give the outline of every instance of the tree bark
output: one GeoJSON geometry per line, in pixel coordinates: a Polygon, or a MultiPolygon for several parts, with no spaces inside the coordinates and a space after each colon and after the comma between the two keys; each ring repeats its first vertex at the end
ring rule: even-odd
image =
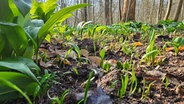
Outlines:
{"type": "Polygon", "coordinates": [[[157,24],[158,22],[158,21],[162,19],[162,15],[163,5],[164,0],[160,0],[158,9],[157,16],[157,24]]]}
{"type": "Polygon", "coordinates": [[[168,0],[168,3],[166,13],[164,17],[164,20],[167,20],[170,14],[171,9],[172,5],[172,0],[168,0]]]}
{"type": "Polygon", "coordinates": [[[110,24],[113,24],[113,17],[112,6],[113,0],[108,1],[110,2],[109,5],[109,12],[110,24]]]}
{"type": "Polygon", "coordinates": [[[124,22],[128,20],[135,20],[135,10],[136,4],[136,0],[124,0],[124,1],[123,5],[124,3],[123,8],[123,16],[121,17],[123,17],[122,21],[124,21],[124,22]]]}
{"type": "Polygon", "coordinates": [[[122,13],[121,10],[122,12],[121,7],[122,9],[121,4],[121,0],[119,0],[119,21],[121,21],[122,17],[122,13]]]}
{"type": "MultiPolygon", "coordinates": [[[[87,7],[85,7],[84,9],[83,7],[82,20],[86,22],[87,22],[87,7]]],[[[87,3],[87,0],[83,0],[83,3],[87,3]]]]}
{"type": "Polygon", "coordinates": [[[106,25],[109,25],[110,24],[109,11],[109,0],[105,0],[105,21],[106,25]]]}
{"type": "Polygon", "coordinates": [[[174,16],[174,20],[177,21],[178,21],[180,15],[183,2],[183,0],[180,0],[176,10],[176,12],[174,16]]]}

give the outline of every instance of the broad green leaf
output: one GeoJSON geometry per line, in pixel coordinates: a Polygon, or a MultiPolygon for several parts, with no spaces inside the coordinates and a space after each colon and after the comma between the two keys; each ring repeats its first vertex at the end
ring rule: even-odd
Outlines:
{"type": "Polygon", "coordinates": [[[31,7],[30,13],[32,16],[32,18],[37,19],[41,19],[45,21],[46,21],[51,17],[55,10],[57,6],[57,1],[59,0],[48,0],[45,2],[38,2],[35,0],[33,0],[32,9],[31,7]]]}
{"type": "MultiPolygon", "coordinates": [[[[5,45],[5,40],[3,34],[1,34],[1,29],[0,31],[0,53],[2,52],[5,45]]],[[[0,56],[1,56],[2,55],[0,55],[0,56]]]]}
{"type": "Polygon", "coordinates": [[[12,22],[14,17],[12,12],[10,8],[9,9],[9,5],[8,0],[0,0],[0,22],[12,22]],[[5,12],[5,10],[6,10],[6,11],[5,12]]]}
{"type": "Polygon", "coordinates": [[[57,6],[57,1],[59,0],[46,0],[48,1],[44,3],[43,11],[44,11],[47,16],[48,14],[48,18],[50,18],[50,17],[56,8],[57,6]]]}
{"type": "Polygon", "coordinates": [[[11,70],[17,71],[29,76],[32,80],[33,79],[38,82],[37,78],[35,76],[30,70],[28,66],[20,62],[12,61],[0,61],[0,71],[4,71],[11,70]]]}
{"type": "Polygon", "coordinates": [[[32,1],[30,0],[13,0],[13,1],[19,10],[22,14],[23,15],[25,16],[28,12],[29,14],[29,12],[31,8],[32,1]]]}
{"type": "Polygon", "coordinates": [[[24,52],[27,46],[28,42],[26,34],[22,28],[16,24],[10,23],[6,23],[0,22],[0,26],[2,27],[1,30],[2,28],[2,32],[4,32],[9,43],[14,50],[17,55],[22,55],[24,52]]]}
{"type": "Polygon", "coordinates": [[[38,86],[38,82],[37,84],[34,80],[31,79],[27,76],[23,74],[15,72],[0,72],[0,99],[1,97],[0,102],[2,103],[4,101],[10,101],[12,99],[19,98],[17,97],[24,96],[29,103],[30,104],[32,104],[31,100],[29,99],[28,95],[33,95],[34,89],[35,91],[36,86],[38,86]]]}
{"type": "Polygon", "coordinates": [[[31,36],[34,41],[36,41],[38,32],[40,29],[44,24],[43,20],[36,19],[32,20],[31,20],[30,24],[28,24],[30,25],[24,28],[27,33],[31,36]]]}
{"type": "Polygon", "coordinates": [[[25,15],[27,16],[20,15],[18,16],[17,21],[16,23],[23,28],[29,26],[31,21],[30,14],[25,15]]]}
{"type": "Polygon", "coordinates": [[[11,0],[9,0],[9,7],[10,7],[12,12],[14,16],[15,17],[20,15],[20,13],[14,2],[11,0]]]}
{"type": "Polygon", "coordinates": [[[88,4],[79,4],[77,5],[76,5],[64,8],[57,12],[50,18],[48,20],[42,27],[39,31],[38,34],[38,41],[40,45],[41,43],[45,38],[49,29],[59,20],[63,19],[63,20],[68,18],[65,18],[69,16],[65,16],[69,14],[70,14],[76,10],[80,8],[82,8],[90,5],[88,4]]]}
{"type": "Polygon", "coordinates": [[[173,43],[177,45],[177,47],[184,45],[184,38],[180,37],[176,37],[173,42],[175,42],[173,43]]]}
{"type": "Polygon", "coordinates": [[[40,69],[37,64],[34,63],[33,60],[27,58],[21,57],[10,57],[12,58],[7,58],[2,61],[15,62],[17,62],[22,63],[28,66],[29,69],[34,70],[40,70],[40,69]]]}

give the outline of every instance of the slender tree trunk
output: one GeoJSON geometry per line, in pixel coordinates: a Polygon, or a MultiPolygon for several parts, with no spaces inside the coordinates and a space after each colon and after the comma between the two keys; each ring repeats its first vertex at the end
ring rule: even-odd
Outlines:
{"type": "MultiPolygon", "coordinates": [[[[86,23],[87,19],[87,7],[83,8],[82,18],[84,22],[85,21],[86,23]]],[[[87,0],[83,0],[83,3],[87,3],[87,0]]]]}
{"type": "MultiPolygon", "coordinates": [[[[74,24],[75,27],[77,25],[77,21],[78,15],[79,10],[78,9],[75,13],[74,24]]],[[[77,0],[76,3],[77,5],[79,1],[77,0]]]]}
{"type": "Polygon", "coordinates": [[[164,20],[167,20],[170,14],[172,4],[172,0],[168,0],[167,8],[165,16],[164,15],[164,20]]]}
{"type": "Polygon", "coordinates": [[[124,0],[123,11],[123,17],[122,15],[123,19],[121,20],[125,21],[130,20],[135,20],[135,10],[136,4],[136,0],[124,0]]]}
{"type": "Polygon", "coordinates": [[[113,17],[112,6],[113,0],[108,1],[110,2],[109,5],[109,12],[110,24],[113,24],[113,17]]]}
{"type": "Polygon", "coordinates": [[[121,10],[122,12],[121,7],[122,9],[121,4],[121,0],[119,0],[119,21],[121,21],[122,17],[122,13],[121,10]]]}
{"type": "Polygon", "coordinates": [[[123,21],[125,22],[126,20],[126,18],[128,14],[128,10],[129,0],[124,0],[123,3],[123,7],[122,20],[123,21]]]}
{"type": "Polygon", "coordinates": [[[151,10],[149,16],[149,23],[153,23],[154,19],[155,19],[153,14],[155,5],[155,0],[153,0],[153,4],[151,6],[151,10]]]}
{"type": "MultiPolygon", "coordinates": [[[[87,16],[88,20],[90,20],[91,22],[92,18],[92,14],[91,10],[92,12],[92,8],[93,7],[89,6],[88,5],[87,10],[88,18],[87,16]]],[[[91,0],[87,0],[89,1],[86,3],[91,4],[91,0]]]]}
{"type": "Polygon", "coordinates": [[[160,0],[158,9],[157,16],[157,24],[158,22],[158,21],[162,19],[162,15],[163,5],[164,0],[160,0]]]}
{"type": "Polygon", "coordinates": [[[92,0],[92,6],[93,4],[92,9],[92,17],[93,15],[92,20],[94,24],[95,22],[95,14],[94,10],[95,12],[94,0],[92,0]]]}
{"type": "Polygon", "coordinates": [[[180,0],[176,10],[176,12],[174,16],[174,20],[177,21],[178,21],[181,11],[183,2],[183,0],[180,0]]]}
{"type": "Polygon", "coordinates": [[[105,0],[105,21],[106,25],[109,25],[110,24],[109,11],[109,0],[105,0]]]}

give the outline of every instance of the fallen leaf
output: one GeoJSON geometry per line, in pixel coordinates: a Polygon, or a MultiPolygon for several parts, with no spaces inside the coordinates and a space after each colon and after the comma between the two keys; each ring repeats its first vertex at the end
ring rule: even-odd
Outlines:
{"type": "Polygon", "coordinates": [[[49,60],[51,61],[45,62],[41,61],[39,62],[40,66],[45,67],[43,68],[47,68],[53,66],[53,60],[49,60]]]}
{"type": "Polygon", "coordinates": [[[55,53],[62,57],[64,57],[66,53],[66,50],[57,50],[56,48],[55,53]]]}
{"type": "Polygon", "coordinates": [[[72,50],[69,54],[68,57],[75,59],[77,59],[77,57],[78,57],[76,52],[72,50]]]}
{"type": "Polygon", "coordinates": [[[100,64],[101,58],[97,56],[89,56],[88,58],[91,65],[94,66],[100,66],[100,64]]]}
{"type": "Polygon", "coordinates": [[[154,64],[156,64],[164,61],[165,57],[166,56],[156,56],[154,62],[154,64]]]}
{"type": "Polygon", "coordinates": [[[184,46],[179,46],[178,50],[180,51],[184,51],[184,46]]]}
{"type": "Polygon", "coordinates": [[[116,69],[117,61],[113,59],[109,59],[111,60],[106,60],[110,65],[111,63],[111,67],[110,70],[114,69],[115,67],[116,69]]]}
{"type": "Polygon", "coordinates": [[[89,51],[85,49],[81,49],[81,53],[84,57],[88,58],[89,54],[89,51]]]}
{"type": "Polygon", "coordinates": [[[171,51],[175,50],[174,49],[174,47],[169,47],[165,48],[165,50],[166,52],[171,51]]]}
{"type": "Polygon", "coordinates": [[[62,64],[68,65],[72,65],[71,62],[66,59],[62,61],[64,63],[62,64]]]}
{"type": "Polygon", "coordinates": [[[140,42],[135,42],[129,45],[133,45],[137,47],[138,46],[140,46],[144,45],[140,42]]]}
{"type": "MultiPolygon", "coordinates": [[[[167,51],[173,51],[174,49],[174,47],[166,47],[168,48],[165,48],[165,51],[169,52],[167,51]]],[[[178,51],[184,51],[184,46],[179,46],[178,49],[178,51]]]]}

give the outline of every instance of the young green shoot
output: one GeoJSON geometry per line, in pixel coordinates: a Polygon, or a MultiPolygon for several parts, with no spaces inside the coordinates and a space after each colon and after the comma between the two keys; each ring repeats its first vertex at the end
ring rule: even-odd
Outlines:
{"type": "Polygon", "coordinates": [[[103,67],[103,63],[105,56],[105,52],[106,52],[103,48],[100,52],[100,56],[101,58],[100,62],[100,66],[103,67]]]}
{"type": "Polygon", "coordinates": [[[125,77],[121,77],[121,86],[118,96],[119,94],[120,99],[122,99],[123,95],[125,95],[128,84],[129,78],[128,73],[127,73],[123,76],[125,77]]]}
{"type": "Polygon", "coordinates": [[[84,104],[88,103],[87,102],[87,95],[90,85],[91,79],[93,76],[94,75],[94,71],[92,71],[89,75],[85,89],[84,98],[84,104]]]}
{"type": "Polygon", "coordinates": [[[71,43],[67,43],[70,44],[75,51],[76,51],[80,62],[82,61],[81,56],[81,51],[79,47],[75,44],[71,43]]]}

